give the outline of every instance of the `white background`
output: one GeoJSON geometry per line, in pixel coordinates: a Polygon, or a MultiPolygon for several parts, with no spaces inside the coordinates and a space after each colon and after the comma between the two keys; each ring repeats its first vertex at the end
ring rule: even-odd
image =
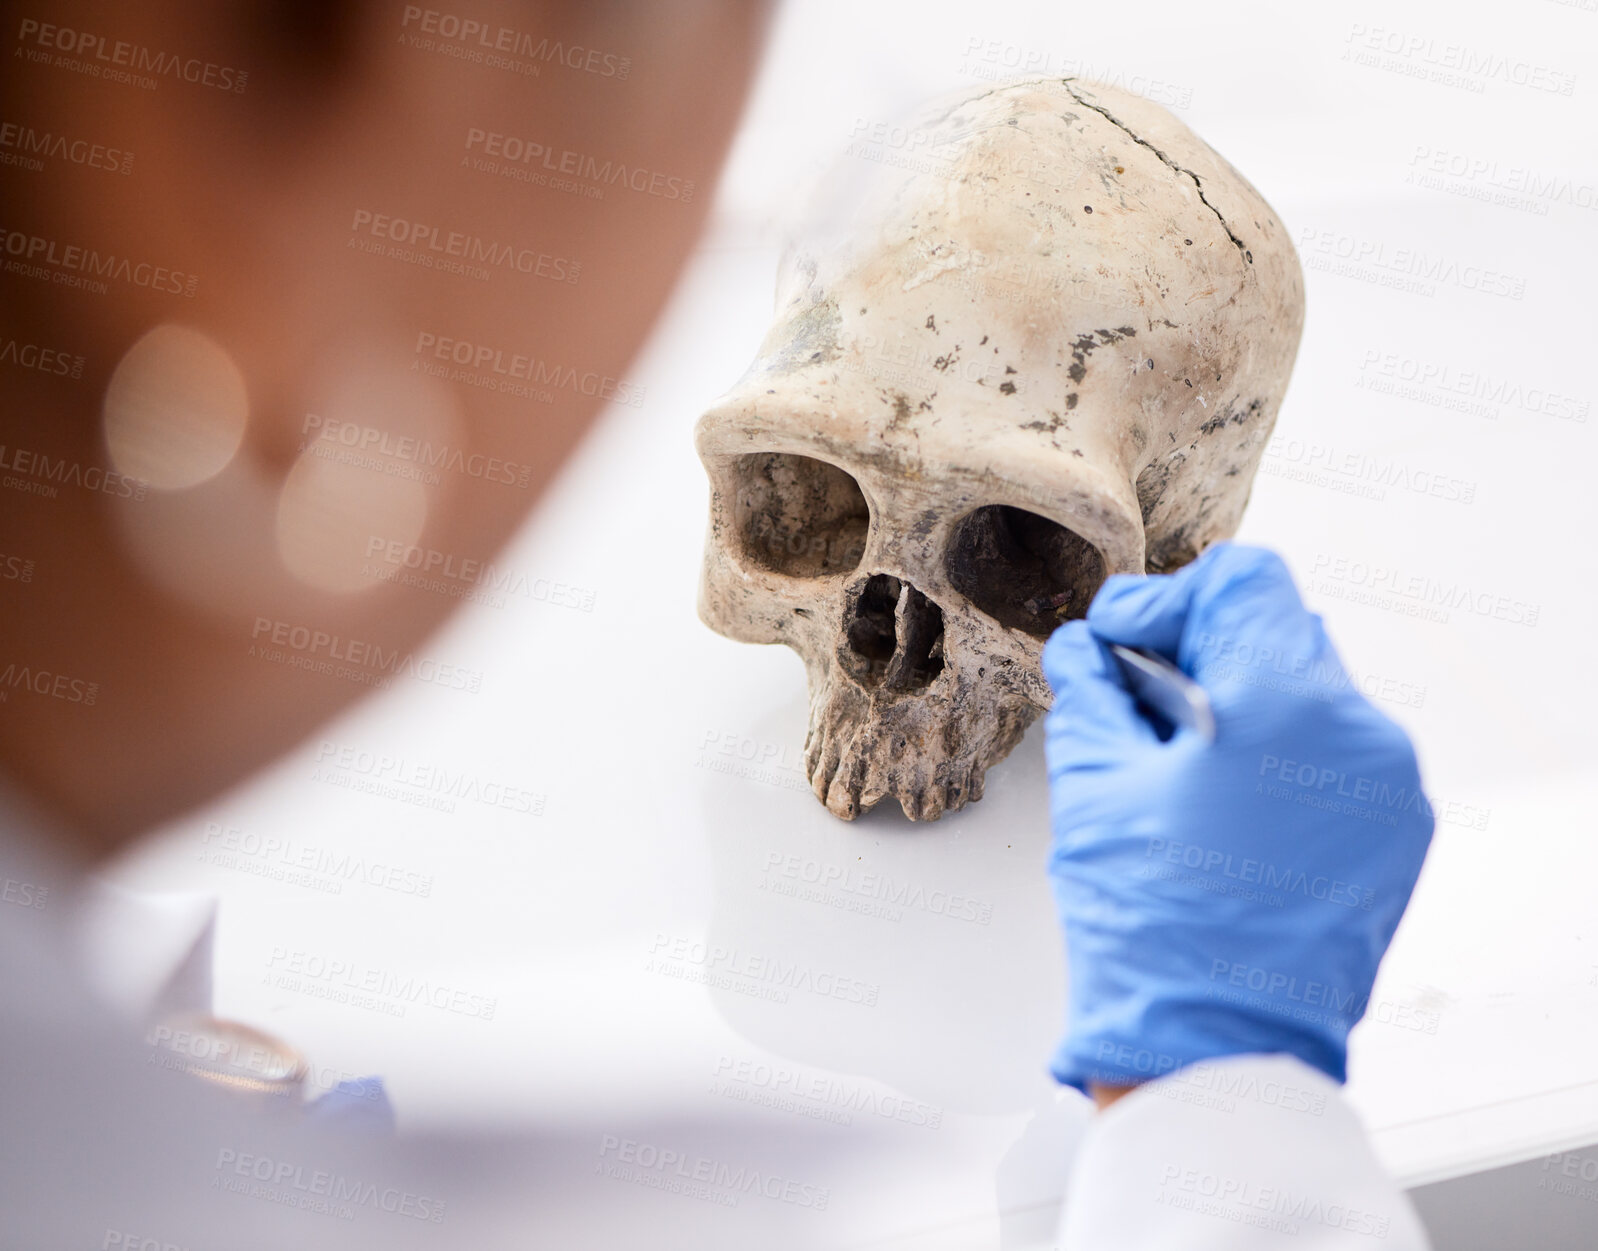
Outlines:
{"type": "Polygon", "coordinates": [[[1416,1182],[1598,1138],[1598,925],[1594,926],[1592,457],[1598,445],[1591,297],[1598,270],[1598,4],[1536,0],[1510,5],[883,3],[796,0],[786,8],[706,237],[633,377],[648,389],[644,407],[611,411],[502,562],[517,572],[592,592],[590,613],[523,596],[464,610],[423,653],[483,671],[478,695],[406,681],[367,702],[248,787],[164,832],[113,871],[127,884],[220,893],[218,1008],[295,1042],[328,1074],[382,1073],[406,1124],[506,1121],[609,1108],[762,1117],[773,1131],[825,1121],[725,1098],[712,1083],[747,1060],[900,1098],[922,1124],[891,1123],[924,1177],[915,1206],[877,1212],[862,1237],[944,1226],[998,1246],[1047,1211],[1086,1111],[1043,1072],[1062,1019],[1064,961],[1042,867],[1048,830],[1039,727],[990,778],[982,803],[926,828],[883,808],[850,826],[830,818],[803,787],[804,677],[795,656],[725,641],[697,623],[693,602],[707,491],[689,439],[693,420],[744,370],[765,328],[784,223],[805,182],[859,135],[933,95],[1018,71],[1099,77],[1162,101],[1259,186],[1300,244],[1309,313],[1293,383],[1240,537],[1284,553],[1354,669],[1399,695],[1383,705],[1417,737],[1430,792],[1460,820],[1441,824],[1421,886],[1353,1046],[1350,1092],[1391,1168],[1416,1182]],[[790,959],[880,988],[875,1008],[796,991],[784,1005],[663,975],[654,963],[677,940],[790,959]],[[985,925],[908,907],[895,921],[760,889],[774,853],[970,896],[991,910],[985,925]],[[337,784],[324,742],[541,794],[541,817],[460,799],[448,813],[337,784]],[[294,960],[420,977],[496,1002],[492,1020],[411,1003],[402,1017],[330,1000],[273,981],[294,960]],[[353,855],[432,879],[427,897],[345,880],[338,893],[268,877],[277,853],[219,856],[221,826],[246,842],[353,855]],[[1412,596],[1359,603],[1378,570],[1505,609],[1417,616],[1412,596]]]}

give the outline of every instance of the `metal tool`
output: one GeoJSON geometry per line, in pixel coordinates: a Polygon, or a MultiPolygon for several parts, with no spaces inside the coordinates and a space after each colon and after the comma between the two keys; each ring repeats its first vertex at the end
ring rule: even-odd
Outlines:
{"type": "Polygon", "coordinates": [[[1146,651],[1111,643],[1110,649],[1120,663],[1129,688],[1137,699],[1173,725],[1194,730],[1207,742],[1214,742],[1216,735],[1216,723],[1208,694],[1200,684],[1162,656],[1146,651]]]}

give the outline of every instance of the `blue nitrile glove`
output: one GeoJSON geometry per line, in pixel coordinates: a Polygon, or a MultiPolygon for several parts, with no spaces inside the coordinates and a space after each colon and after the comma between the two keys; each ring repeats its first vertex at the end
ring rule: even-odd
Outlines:
{"type": "Polygon", "coordinates": [[[1051,1066],[1058,1080],[1077,1087],[1132,1085],[1202,1059],[1244,1053],[1291,1053],[1339,1081],[1346,1080],[1346,1035],[1365,1010],[1376,970],[1411,895],[1434,827],[1408,736],[1354,689],[1317,617],[1304,608],[1283,561],[1268,551],[1222,544],[1171,576],[1113,576],[1101,588],[1085,620],[1067,622],[1048,640],[1041,663],[1057,699],[1046,721],[1053,832],[1050,871],[1069,949],[1068,1033],[1051,1066]],[[1203,684],[1218,723],[1215,743],[1181,727],[1163,742],[1125,687],[1107,641],[1161,653],[1203,684]]]}
{"type": "Polygon", "coordinates": [[[333,1126],[381,1135],[393,1135],[395,1127],[395,1115],[381,1077],[368,1076],[361,1078],[341,1081],[331,1090],[305,1105],[303,1114],[310,1120],[324,1126],[333,1126]]]}

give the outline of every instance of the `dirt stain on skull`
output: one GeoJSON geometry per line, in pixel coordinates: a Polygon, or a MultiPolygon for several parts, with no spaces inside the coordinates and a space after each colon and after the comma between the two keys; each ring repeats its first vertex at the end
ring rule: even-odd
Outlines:
{"type": "Polygon", "coordinates": [[[837,358],[840,352],[841,315],[835,298],[828,296],[815,301],[788,321],[788,332],[779,351],[771,358],[770,369],[776,373],[791,372],[807,365],[829,362],[837,358]]]}
{"type": "Polygon", "coordinates": [[[1069,428],[1063,415],[1053,410],[1047,410],[1047,420],[1034,420],[1020,424],[1020,429],[1035,430],[1052,435],[1061,428],[1069,428]]]}
{"type": "Polygon", "coordinates": [[[1264,409],[1263,400],[1255,398],[1240,408],[1231,406],[1225,413],[1219,413],[1199,426],[1200,435],[1212,435],[1229,424],[1241,426],[1261,415],[1264,409]]]}
{"type": "Polygon", "coordinates": [[[1086,375],[1087,357],[1099,347],[1111,345],[1124,339],[1136,336],[1136,329],[1127,325],[1113,329],[1101,329],[1078,336],[1072,343],[1071,352],[1073,363],[1067,374],[1075,382],[1080,383],[1086,375]]]}

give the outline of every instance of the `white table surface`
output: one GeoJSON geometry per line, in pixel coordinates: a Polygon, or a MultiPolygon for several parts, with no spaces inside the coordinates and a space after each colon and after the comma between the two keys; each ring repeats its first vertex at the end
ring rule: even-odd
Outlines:
{"type": "Polygon", "coordinates": [[[1475,15],[1435,5],[1232,6],[1227,15],[1161,2],[1129,25],[1109,8],[1059,14],[1056,6],[800,3],[790,5],[708,235],[654,339],[632,371],[649,402],[609,413],[502,563],[593,594],[589,612],[522,595],[465,609],[425,650],[484,673],[477,695],[406,681],[368,700],[248,786],[165,830],[113,869],[130,886],[213,890],[223,898],[217,963],[219,1008],[287,1036],[311,1055],[320,1075],[383,1073],[405,1124],[500,1123],[606,1110],[749,1116],[846,1135],[879,1123],[914,1164],[915,1184],[852,1210],[860,1240],[895,1246],[1006,1245],[1044,1236],[1085,1108],[1043,1071],[1063,1014],[1063,955],[1042,868],[1048,831],[1039,726],[990,777],[981,803],[927,827],[882,808],[850,826],[825,814],[799,769],[806,701],[801,663],[785,650],[734,645],[697,623],[693,603],[707,492],[688,436],[696,415],[744,369],[766,322],[783,218],[797,179],[870,120],[1013,62],[1134,81],[1169,104],[1262,188],[1301,243],[1310,310],[1295,379],[1241,536],[1283,551],[1354,668],[1401,694],[1387,709],[1417,737],[1430,790],[1450,811],[1352,1050],[1350,1094],[1397,1176],[1414,1184],[1598,1139],[1598,946],[1592,712],[1594,394],[1592,289],[1598,284],[1598,12],[1549,0],[1475,15]],[[1369,565],[1535,606],[1535,625],[1454,608],[1443,622],[1356,598],[1369,565]],[[703,943],[718,967],[779,959],[874,991],[873,1007],[794,987],[777,1003],[746,978],[711,987],[690,979],[703,943]],[[376,1006],[334,1001],[282,973],[337,964],[360,977],[422,978],[464,994],[459,1011],[382,996],[376,1006]],[[1576,76],[1569,96],[1477,71],[1466,88],[1423,79],[1450,42],[1576,76]],[[397,770],[441,770],[537,794],[539,815],[459,797],[448,812],[416,804],[426,789],[393,782],[397,770]],[[874,916],[859,892],[783,893],[792,873],[881,874],[919,901],[874,916]],[[1497,169],[1418,185],[1418,151],[1460,153],[1497,169]],[[1564,194],[1491,204],[1513,169],[1569,181],[1564,194]],[[1376,26],[1433,41],[1381,65],[1357,62],[1376,26]],[[400,889],[339,878],[325,857],[350,855],[401,870],[400,889]],[[1445,264],[1431,294],[1393,288],[1405,248],[1445,264]],[[1449,406],[1440,378],[1474,370],[1511,389],[1449,406]],[[274,841],[321,859],[311,879],[274,878],[274,841]],[[1377,479],[1309,463],[1309,445],[1390,468],[1377,479]],[[1521,299],[1476,290],[1481,268],[1519,280],[1521,299]],[[406,761],[379,773],[336,763],[343,750],[406,761]],[[1324,267],[1351,248],[1381,258],[1354,276],[1324,267]],[[971,899],[983,922],[940,914],[941,891],[971,899]],[[852,1126],[825,1120],[830,1095],[854,1105],[852,1126]],[[1415,489],[1438,476],[1466,503],[1415,489]],[[749,1105],[775,1089],[787,1106],[749,1105]]]}

